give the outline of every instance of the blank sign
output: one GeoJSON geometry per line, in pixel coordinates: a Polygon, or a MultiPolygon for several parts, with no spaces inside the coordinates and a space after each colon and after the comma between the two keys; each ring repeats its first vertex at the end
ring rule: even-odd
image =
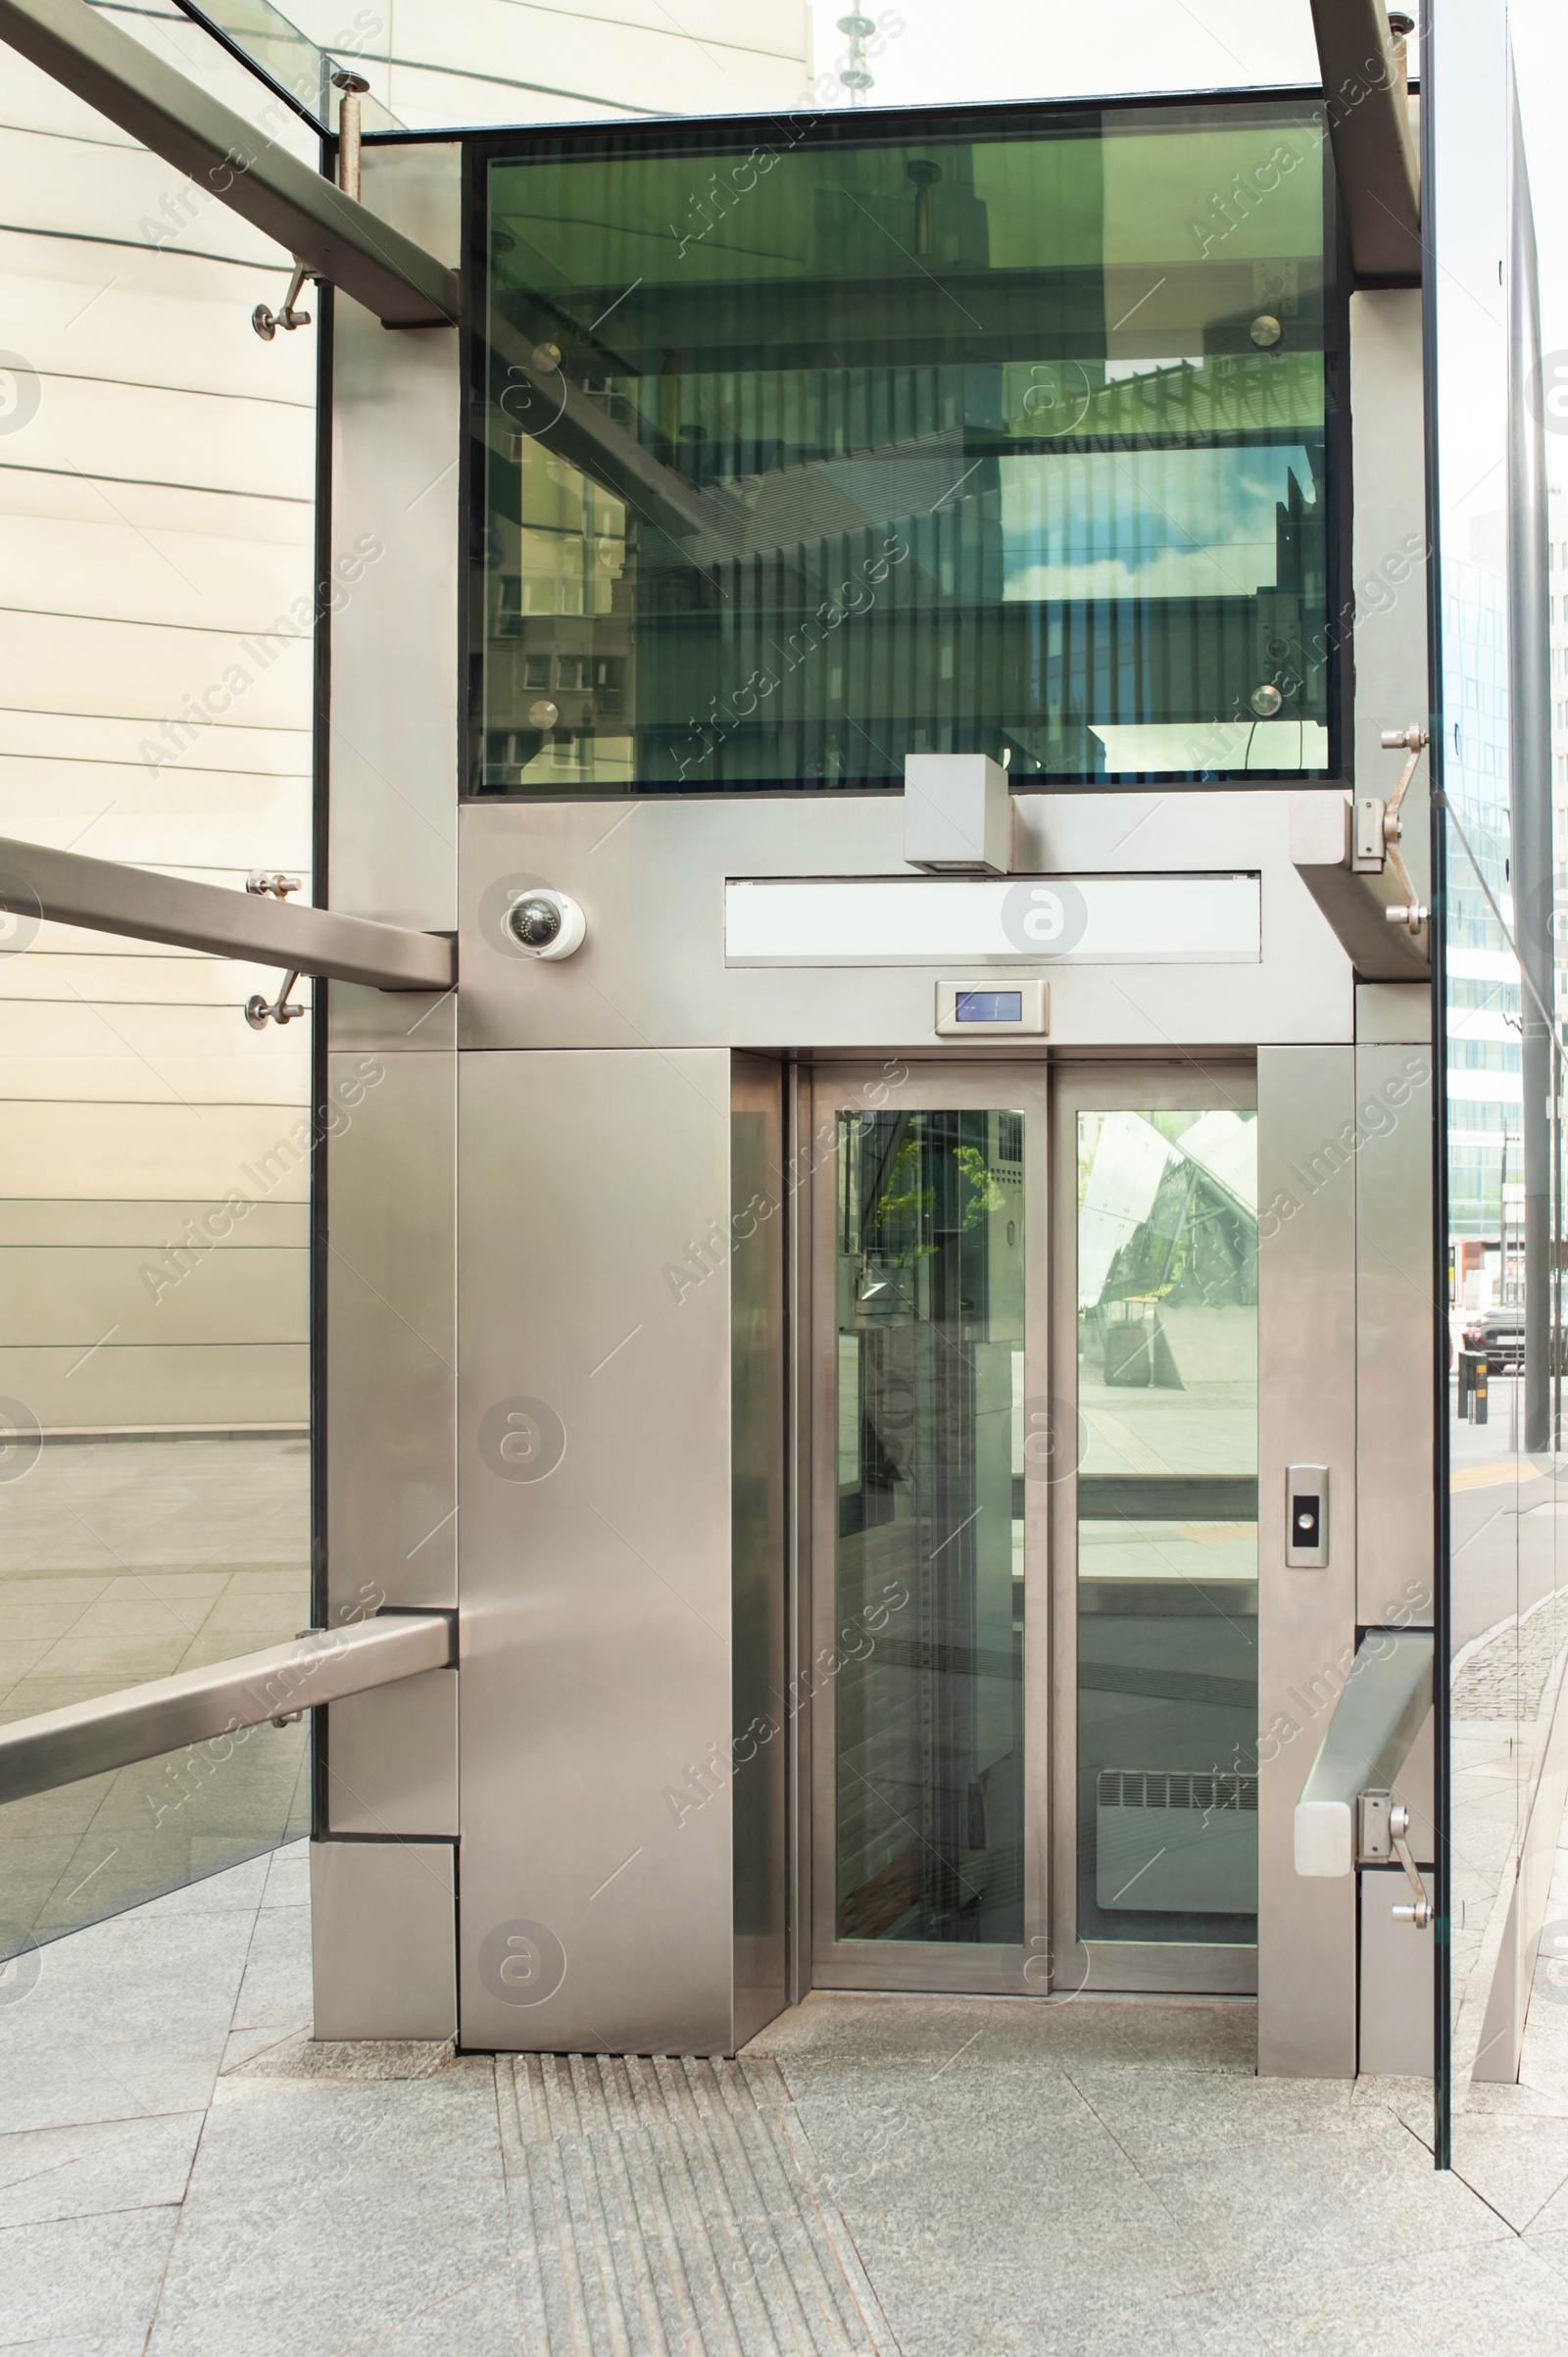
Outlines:
{"type": "Polygon", "coordinates": [[[819,881],[737,880],[726,884],[726,958],[731,964],[846,966],[991,962],[1256,962],[1260,955],[1260,881],[1256,874],[1019,877],[1008,879],[854,879],[819,881]]]}

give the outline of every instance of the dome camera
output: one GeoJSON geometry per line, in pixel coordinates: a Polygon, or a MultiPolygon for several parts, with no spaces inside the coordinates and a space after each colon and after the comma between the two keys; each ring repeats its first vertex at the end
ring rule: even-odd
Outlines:
{"type": "Polygon", "coordinates": [[[549,889],[533,889],[521,895],[509,908],[506,919],[508,930],[525,954],[543,959],[560,959],[570,956],[581,946],[586,934],[586,918],[580,906],[570,896],[549,889]]]}

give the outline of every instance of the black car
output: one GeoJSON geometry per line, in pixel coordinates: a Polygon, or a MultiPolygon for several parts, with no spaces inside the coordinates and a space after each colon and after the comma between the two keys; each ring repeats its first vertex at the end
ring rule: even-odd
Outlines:
{"type": "Polygon", "coordinates": [[[1477,1313],[1467,1320],[1463,1329],[1463,1349],[1477,1353],[1485,1350],[1488,1372],[1517,1371],[1522,1364],[1524,1337],[1524,1308],[1518,1304],[1507,1304],[1477,1313]]]}

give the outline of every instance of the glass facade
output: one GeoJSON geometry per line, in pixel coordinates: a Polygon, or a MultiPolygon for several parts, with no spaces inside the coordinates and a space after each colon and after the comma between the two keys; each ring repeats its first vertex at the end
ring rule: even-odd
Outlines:
{"type": "Polygon", "coordinates": [[[1338,341],[1321,110],[1248,100],[1222,105],[779,121],[530,134],[528,156],[491,152],[482,164],[469,791],[486,796],[898,788],[908,753],[985,752],[1021,783],[1321,777],[1337,769],[1332,396],[1338,341]]]}

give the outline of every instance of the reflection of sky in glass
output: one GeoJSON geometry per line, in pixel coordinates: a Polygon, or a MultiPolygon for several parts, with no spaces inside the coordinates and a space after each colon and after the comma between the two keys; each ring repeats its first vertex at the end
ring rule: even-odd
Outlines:
{"type": "Polygon", "coordinates": [[[1001,467],[1004,600],[1249,597],[1277,581],[1277,509],[1288,501],[1293,475],[1307,506],[1314,504],[1312,474],[1304,446],[1115,452],[1064,452],[1003,458],[1001,467]]]}

